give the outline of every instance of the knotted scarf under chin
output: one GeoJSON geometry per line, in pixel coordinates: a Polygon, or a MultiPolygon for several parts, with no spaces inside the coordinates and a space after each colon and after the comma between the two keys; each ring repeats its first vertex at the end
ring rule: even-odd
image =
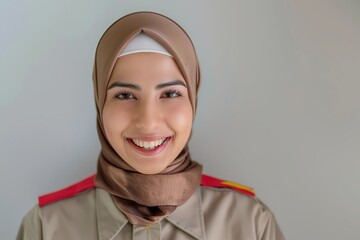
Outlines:
{"type": "Polygon", "coordinates": [[[196,162],[191,161],[187,148],[184,148],[180,154],[165,170],[158,174],[147,175],[137,172],[128,165],[107,143],[107,142],[100,133],[103,147],[99,157],[97,174],[95,180],[95,185],[106,190],[111,194],[115,204],[126,216],[132,224],[141,225],[148,225],[159,221],[173,212],[177,206],[181,205],[187,201],[200,185],[201,178],[202,166],[196,162]]]}

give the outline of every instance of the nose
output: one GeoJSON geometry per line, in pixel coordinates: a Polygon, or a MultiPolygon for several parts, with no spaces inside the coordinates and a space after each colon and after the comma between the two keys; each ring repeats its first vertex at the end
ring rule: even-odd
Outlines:
{"type": "Polygon", "coordinates": [[[156,103],[153,102],[149,100],[148,101],[144,101],[140,102],[137,108],[134,120],[134,123],[136,127],[137,128],[145,133],[153,133],[158,127],[161,122],[161,111],[159,111],[159,108],[156,103]]]}

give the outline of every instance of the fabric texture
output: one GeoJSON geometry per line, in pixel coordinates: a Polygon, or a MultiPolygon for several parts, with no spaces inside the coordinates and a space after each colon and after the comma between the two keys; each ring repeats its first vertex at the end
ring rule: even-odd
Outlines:
{"type": "Polygon", "coordinates": [[[232,240],[283,240],[284,238],[271,211],[257,198],[227,188],[199,187],[185,203],[177,208],[172,214],[158,222],[148,226],[133,225],[117,207],[108,192],[102,189],[94,188],[71,197],[42,207],[35,206],[24,218],[16,240],[54,240],[75,239],[98,240],[118,240],[122,239],[147,240],[175,239],[180,240],[217,240],[221,239],[232,240]]]}
{"type": "Polygon", "coordinates": [[[95,179],[96,186],[104,189],[111,194],[117,206],[127,217],[131,223],[138,225],[145,225],[157,222],[171,213],[191,196],[199,186],[201,178],[202,166],[190,159],[187,144],[179,155],[165,170],[158,174],[146,175],[138,172],[124,161],[113,149],[106,137],[102,121],[102,112],[106,97],[106,91],[112,70],[119,55],[131,40],[140,34],[144,33],[162,45],[174,58],[186,82],[193,111],[195,116],[197,94],[200,81],[199,64],[194,47],[189,37],[181,27],[170,19],[157,13],[147,12],[137,12],[121,18],[110,26],[102,36],[96,50],[93,74],[93,80],[97,114],[97,128],[101,146],[101,150],[98,161],[97,175],[95,179]]]}

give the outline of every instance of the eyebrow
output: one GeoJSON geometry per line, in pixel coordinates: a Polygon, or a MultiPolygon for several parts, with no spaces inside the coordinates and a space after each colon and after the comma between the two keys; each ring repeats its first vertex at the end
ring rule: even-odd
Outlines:
{"type": "MultiPolygon", "coordinates": [[[[130,88],[136,90],[141,90],[141,88],[140,86],[135,84],[125,83],[118,81],[117,81],[113,83],[108,87],[108,91],[109,90],[116,87],[121,87],[130,88]]],[[[171,81],[164,83],[163,83],[156,85],[155,89],[157,90],[166,87],[171,86],[178,85],[182,86],[186,88],[187,87],[185,83],[183,81],[179,80],[173,80],[175,81],[171,81]]]]}
{"type": "Polygon", "coordinates": [[[122,87],[129,88],[137,90],[140,90],[141,89],[138,85],[126,83],[122,83],[122,82],[117,81],[113,83],[108,87],[108,91],[109,90],[115,87],[122,87]]]}
{"type": "Polygon", "coordinates": [[[186,88],[187,87],[185,83],[183,81],[179,80],[175,80],[173,81],[172,81],[164,83],[158,84],[155,88],[155,89],[159,89],[170,86],[178,85],[182,86],[186,88]]]}

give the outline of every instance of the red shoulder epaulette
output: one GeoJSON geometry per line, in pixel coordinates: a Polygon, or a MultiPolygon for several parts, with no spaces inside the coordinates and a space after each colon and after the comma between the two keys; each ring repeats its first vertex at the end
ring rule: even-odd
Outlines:
{"type": "MultiPolygon", "coordinates": [[[[38,204],[40,207],[54,202],[59,200],[68,198],[86,190],[95,187],[94,179],[96,175],[95,174],[86,178],[81,181],[63,189],[47,194],[43,195],[38,198],[38,204]]],[[[237,191],[251,196],[255,196],[253,189],[236,183],[219,179],[203,174],[201,184],[202,186],[217,187],[222,187],[231,188],[237,191]]]]}
{"type": "Polygon", "coordinates": [[[243,185],[236,183],[220,179],[211,176],[205,175],[203,173],[202,178],[201,185],[204,186],[226,188],[230,188],[236,191],[246,194],[246,195],[255,196],[255,193],[253,189],[243,185]]]}
{"type": "Polygon", "coordinates": [[[92,175],[88,177],[79,182],[72,185],[63,189],[44,195],[40,196],[38,199],[38,203],[40,207],[59,200],[63,199],[68,198],[86,190],[95,187],[94,181],[95,175],[92,175]]]}

